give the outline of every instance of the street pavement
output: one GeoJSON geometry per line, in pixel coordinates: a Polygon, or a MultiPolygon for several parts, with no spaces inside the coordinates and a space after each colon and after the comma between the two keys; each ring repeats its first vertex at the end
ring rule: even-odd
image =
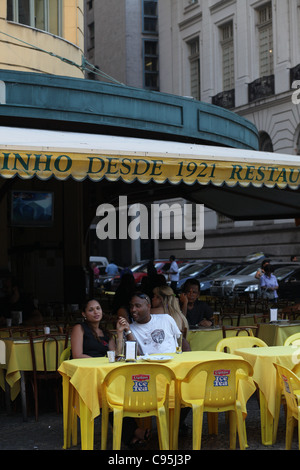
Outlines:
{"type": "MultiPolygon", "coordinates": [[[[36,450],[57,451],[62,450],[63,444],[63,427],[62,414],[57,414],[52,406],[47,408],[41,409],[38,422],[35,421],[33,413],[29,416],[27,422],[23,421],[21,412],[17,405],[10,416],[7,415],[2,401],[0,411],[0,450],[7,450],[11,451],[22,450],[36,450]]],[[[248,414],[246,423],[248,444],[248,451],[267,450],[277,450],[281,451],[285,449],[285,414],[282,407],[280,418],[278,434],[276,444],[269,446],[262,445],[260,437],[260,418],[259,407],[256,395],[253,395],[248,402],[247,406],[248,414]]],[[[229,450],[229,428],[225,413],[219,414],[219,431],[218,436],[208,435],[206,418],[204,421],[202,440],[202,449],[210,451],[223,450],[229,450]]],[[[192,421],[190,412],[186,420],[186,428],[185,432],[180,434],[179,441],[179,450],[187,452],[192,451],[192,421]]],[[[153,428],[151,438],[145,449],[151,452],[159,450],[155,421],[153,420],[153,428]]],[[[100,450],[100,436],[101,422],[99,417],[95,421],[95,450],[100,450]]],[[[298,450],[298,445],[297,426],[295,429],[292,450],[298,450]]],[[[72,450],[80,450],[80,437],[79,435],[78,445],[65,452],[68,456],[72,450]]],[[[111,434],[109,432],[108,449],[111,449],[111,434]]],[[[239,449],[239,445],[237,440],[237,449],[239,449]]],[[[125,445],[122,449],[126,450],[125,445]]]]}

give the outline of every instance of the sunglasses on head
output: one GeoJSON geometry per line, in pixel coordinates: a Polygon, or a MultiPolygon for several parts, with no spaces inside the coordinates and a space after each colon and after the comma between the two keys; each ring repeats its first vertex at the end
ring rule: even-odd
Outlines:
{"type": "Polygon", "coordinates": [[[150,299],[148,295],[140,292],[136,292],[138,293],[134,293],[132,297],[138,297],[145,300],[150,304],[151,303],[150,299]]]}

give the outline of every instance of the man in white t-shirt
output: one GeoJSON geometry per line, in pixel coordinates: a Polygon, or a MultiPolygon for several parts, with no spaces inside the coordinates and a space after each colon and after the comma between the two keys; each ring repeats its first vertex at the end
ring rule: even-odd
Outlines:
{"type": "Polygon", "coordinates": [[[151,302],[148,296],[142,293],[135,293],[131,299],[130,304],[130,310],[133,321],[130,325],[125,318],[120,318],[118,322],[118,331],[123,331],[126,336],[127,340],[132,341],[136,340],[138,344],[138,354],[172,353],[176,352],[177,338],[181,333],[174,320],[169,314],[150,314],[151,302]]]}

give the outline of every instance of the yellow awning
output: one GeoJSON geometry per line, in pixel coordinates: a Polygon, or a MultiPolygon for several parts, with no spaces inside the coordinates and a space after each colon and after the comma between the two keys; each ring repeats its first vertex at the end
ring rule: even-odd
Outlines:
{"type": "Polygon", "coordinates": [[[104,178],[110,181],[122,180],[128,183],[135,181],[145,183],[152,181],[159,183],[169,182],[175,184],[182,182],[188,185],[198,184],[221,186],[225,184],[229,187],[239,186],[244,187],[290,188],[297,189],[300,184],[300,162],[297,156],[268,153],[247,150],[197,145],[173,142],[110,136],[29,129],[1,128],[0,129],[0,175],[5,178],[11,178],[17,175],[24,180],[35,176],[45,181],[53,176],[61,181],[70,177],[79,181],[89,178],[95,181],[99,181],[104,178]]]}

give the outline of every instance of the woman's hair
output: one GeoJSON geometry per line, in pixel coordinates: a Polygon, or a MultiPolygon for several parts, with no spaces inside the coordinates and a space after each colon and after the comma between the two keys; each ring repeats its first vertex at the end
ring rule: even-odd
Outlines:
{"type": "Polygon", "coordinates": [[[95,298],[92,298],[87,300],[81,305],[81,311],[84,312],[85,312],[86,309],[88,304],[93,301],[98,302],[102,310],[102,308],[99,300],[95,298]]]}
{"type": "Polygon", "coordinates": [[[165,313],[169,314],[175,321],[178,327],[181,331],[186,328],[188,329],[188,323],[186,318],[183,314],[180,309],[179,302],[172,289],[168,286],[160,286],[153,289],[154,294],[161,298],[163,306],[165,313]]]}

